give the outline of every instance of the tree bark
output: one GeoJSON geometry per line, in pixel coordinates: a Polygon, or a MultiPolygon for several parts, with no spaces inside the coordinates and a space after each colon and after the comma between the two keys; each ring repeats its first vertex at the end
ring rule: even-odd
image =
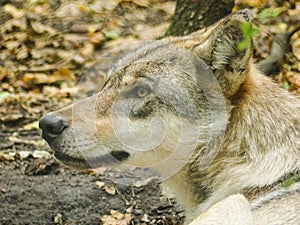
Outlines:
{"type": "Polygon", "coordinates": [[[200,29],[207,27],[213,24],[224,17],[231,13],[232,9],[234,5],[234,0],[177,0],[175,12],[171,22],[171,24],[167,31],[165,35],[168,36],[179,36],[188,34],[200,29]]]}

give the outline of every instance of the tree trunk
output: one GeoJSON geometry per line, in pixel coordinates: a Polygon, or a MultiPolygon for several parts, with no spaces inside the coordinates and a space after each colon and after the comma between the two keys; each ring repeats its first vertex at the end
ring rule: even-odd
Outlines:
{"type": "Polygon", "coordinates": [[[234,0],[177,0],[176,6],[175,13],[172,19],[171,24],[167,31],[165,35],[168,36],[179,36],[188,34],[205,27],[209,26],[231,13],[232,9],[234,5],[234,0]]]}

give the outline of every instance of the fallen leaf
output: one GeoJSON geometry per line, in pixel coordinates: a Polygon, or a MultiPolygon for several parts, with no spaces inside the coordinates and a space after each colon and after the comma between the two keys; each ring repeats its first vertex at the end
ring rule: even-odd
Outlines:
{"type": "Polygon", "coordinates": [[[9,73],[8,69],[5,68],[0,66],[0,82],[9,77],[9,73]]]}
{"type": "Polygon", "coordinates": [[[36,150],[32,153],[32,156],[35,158],[50,158],[53,156],[48,152],[46,151],[36,150]]]}
{"type": "Polygon", "coordinates": [[[114,40],[119,38],[120,36],[118,32],[114,30],[112,30],[104,32],[105,36],[106,39],[109,40],[114,40]]]}
{"type": "Polygon", "coordinates": [[[111,209],[110,212],[111,215],[104,215],[101,219],[102,224],[105,225],[126,225],[130,224],[130,221],[135,217],[132,214],[128,213],[123,214],[116,210],[111,209]]]}
{"type": "MultiPolygon", "coordinates": [[[[89,57],[93,56],[93,55],[95,48],[93,44],[89,42],[86,42],[83,47],[79,49],[82,56],[85,57],[89,57]]],[[[0,73],[1,75],[1,70],[0,73]]]]}
{"type": "Polygon", "coordinates": [[[100,45],[104,42],[105,38],[104,34],[101,32],[92,32],[88,34],[88,38],[90,42],[96,45],[100,45]]]}
{"type": "Polygon", "coordinates": [[[2,102],[9,97],[14,97],[14,94],[11,93],[6,91],[2,91],[4,92],[0,92],[0,102],[2,102]]]}
{"type": "Polygon", "coordinates": [[[5,12],[9,14],[13,17],[17,19],[21,18],[25,15],[25,11],[17,8],[13,5],[9,4],[6,4],[3,8],[5,12]]]}
{"type": "Polygon", "coordinates": [[[171,17],[174,13],[176,5],[176,2],[161,2],[163,3],[158,3],[157,8],[164,11],[168,14],[168,17],[171,17]]]}
{"type": "Polygon", "coordinates": [[[56,11],[56,16],[59,17],[63,18],[74,17],[81,17],[79,16],[83,13],[80,10],[74,2],[64,2],[61,7],[56,11]]]}
{"type": "Polygon", "coordinates": [[[95,183],[97,187],[101,189],[105,186],[105,182],[97,181],[95,183]]]}
{"type": "Polygon", "coordinates": [[[293,53],[298,60],[300,60],[300,39],[297,39],[297,41],[296,39],[292,45],[292,49],[293,53]]]}
{"type": "Polygon", "coordinates": [[[146,179],[140,180],[135,181],[133,184],[134,187],[141,187],[146,185],[150,183],[151,181],[156,180],[159,178],[155,176],[154,177],[150,177],[146,179]]]}
{"type": "Polygon", "coordinates": [[[37,120],[33,122],[25,125],[23,128],[27,130],[35,130],[39,129],[39,120],[37,120]]]}
{"type": "Polygon", "coordinates": [[[23,77],[23,82],[27,83],[28,84],[50,84],[55,83],[59,81],[75,81],[76,79],[74,75],[71,71],[70,69],[64,67],[60,67],[51,75],[50,76],[44,73],[25,73],[23,77]]]}
{"type": "Polygon", "coordinates": [[[37,159],[33,162],[27,165],[27,166],[25,169],[25,174],[30,175],[45,175],[53,173],[57,173],[59,168],[59,163],[54,159],[53,158],[49,159],[41,158],[43,159],[37,159]]]}
{"type": "Polygon", "coordinates": [[[11,154],[1,153],[0,151],[0,160],[14,161],[13,160],[15,159],[14,156],[9,155],[11,154]]]}
{"type": "Polygon", "coordinates": [[[74,75],[71,70],[65,67],[60,67],[57,69],[58,70],[54,72],[50,78],[50,83],[53,83],[57,81],[62,80],[75,81],[76,79],[74,75]]]}
{"type": "Polygon", "coordinates": [[[20,156],[20,159],[24,159],[28,158],[31,154],[33,152],[27,151],[18,151],[18,155],[20,156]]]}
{"type": "Polygon", "coordinates": [[[122,0],[125,1],[131,2],[141,7],[148,7],[150,4],[149,0],[122,0]]]}
{"type": "Polygon", "coordinates": [[[117,219],[122,219],[124,216],[124,214],[116,210],[111,209],[110,212],[113,217],[117,219]]]}
{"type": "Polygon", "coordinates": [[[15,52],[17,52],[16,57],[18,60],[22,60],[26,59],[29,55],[29,53],[28,48],[24,45],[23,45],[15,52]]]}
{"type": "Polygon", "coordinates": [[[32,28],[35,32],[39,34],[43,34],[45,33],[51,36],[53,36],[57,34],[57,31],[53,28],[51,27],[36,21],[31,21],[30,24],[32,28]]]}
{"type": "Polygon", "coordinates": [[[265,0],[239,0],[236,2],[243,5],[247,5],[252,7],[255,8],[262,4],[263,4],[267,1],[265,0]]]}
{"type": "Polygon", "coordinates": [[[55,217],[54,218],[54,223],[57,224],[63,224],[62,214],[61,213],[57,213],[55,217]]]}
{"type": "Polygon", "coordinates": [[[50,82],[50,79],[48,75],[44,73],[25,73],[23,77],[23,82],[27,84],[43,84],[52,83],[54,82],[50,82]]]}
{"type": "Polygon", "coordinates": [[[140,219],[145,222],[150,222],[149,218],[147,214],[144,214],[142,218],[140,219]]]}
{"type": "Polygon", "coordinates": [[[116,191],[115,187],[113,186],[105,186],[105,190],[108,194],[113,195],[115,195],[116,191]]]}
{"type": "Polygon", "coordinates": [[[83,4],[78,4],[77,6],[80,11],[84,13],[89,13],[90,11],[90,10],[87,5],[83,4]]]}
{"type": "Polygon", "coordinates": [[[79,171],[82,173],[91,175],[95,175],[98,173],[92,169],[84,169],[79,171]]]}
{"type": "Polygon", "coordinates": [[[20,45],[21,43],[18,41],[7,41],[5,44],[6,48],[9,50],[13,50],[17,49],[20,45]]]}

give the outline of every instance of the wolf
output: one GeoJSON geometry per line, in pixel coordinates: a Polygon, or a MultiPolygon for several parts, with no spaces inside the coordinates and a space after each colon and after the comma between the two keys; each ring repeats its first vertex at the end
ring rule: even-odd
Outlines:
{"type": "Polygon", "coordinates": [[[186,224],[239,224],[290,225],[300,224],[300,184],[299,180],[300,162],[300,100],[283,89],[259,71],[252,57],[252,44],[250,40],[246,49],[240,50],[237,46],[245,38],[240,28],[241,24],[250,22],[253,16],[250,10],[241,10],[226,17],[212,26],[183,37],[167,37],[159,40],[149,41],[116,61],[110,70],[107,81],[100,92],[59,110],[43,116],[39,122],[43,137],[54,151],[55,158],[67,165],[78,168],[86,168],[104,166],[118,166],[125,169],[132,166],[148,167],[160,172],[164,184],[170,186],[178,200],[186,209],[186,224]]]}

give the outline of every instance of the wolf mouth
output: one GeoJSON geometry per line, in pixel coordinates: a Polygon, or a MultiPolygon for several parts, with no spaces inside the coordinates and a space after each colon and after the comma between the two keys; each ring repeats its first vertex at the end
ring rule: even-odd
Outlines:
{"type": "Polygon", "coordinates": [[[88,157],[83,157],[81,158],[73,157],[69,155],[59,152],[55,152],[54,154],[55,158],[67,165],[73,167],[85,169],[90,168],[94,168],[107,165],[119,164],[120,163],[128,158],[129,158],[129,153],[128,153],[124,151],[113,151],[109,154],[107,154],[97,157],[90,158],[88,157]]]}

